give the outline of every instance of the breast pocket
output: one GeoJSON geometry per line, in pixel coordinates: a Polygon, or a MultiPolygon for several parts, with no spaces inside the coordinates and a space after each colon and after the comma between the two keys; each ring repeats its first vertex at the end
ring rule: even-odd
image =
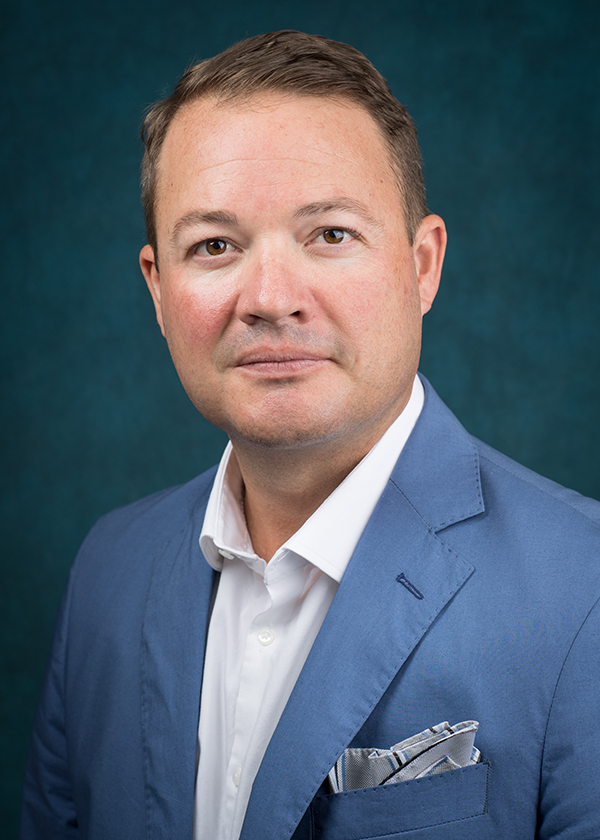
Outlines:
{"type": "MultiPolygon", "coordinates": [[[[485,837],[485,829],[477,818],[486,815],[489,780],[489,763],[482,763],[432,776],[395,784],[315,797],[311,806],[312,828],[314,840],[374,840],[378,838],[406,840],[408,832],[440,826],[439,837],[448,840],[454,838],[485,837]],[[472,820],[472,832],[468,827],[468,820],[472,820]]],[[[439,835],[433,831],[424,835],[433,840],[439,835]]]]}

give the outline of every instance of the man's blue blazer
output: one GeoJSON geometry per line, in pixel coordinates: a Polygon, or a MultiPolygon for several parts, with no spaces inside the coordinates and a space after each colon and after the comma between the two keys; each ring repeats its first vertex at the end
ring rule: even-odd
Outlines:
{"type": "MultiPolygon", "coordinates": [[[[598,598],[600,594],[600,505],[534,474],[470,437],[427,384],[425,407],[361,539],[271,741],[254,783],[241,840],[360,840],[370,838],[407,840],[528,839],[590,840],[600,837],[600,650],[598,598]],[[329,795],[321,783],[346,746],[387,747],[441,721],[457,722],[469,719],[481,722],[476,742],[484,758],[479,765],[400,784],[329,795]]],[[[21,839],[186,840],[191,839],[199,708],[206,629],[214,575],[200,551],[198,542],[213,472],[114,512],[98,521],[80,550],[63,600],[33,736],[25,782],[21,839]]]]}

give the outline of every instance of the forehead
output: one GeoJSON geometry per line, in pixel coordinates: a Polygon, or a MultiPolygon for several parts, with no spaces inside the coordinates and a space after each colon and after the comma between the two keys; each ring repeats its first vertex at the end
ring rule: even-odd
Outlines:
{"type": "Polygon", "coordinates": [[[226,103],[209,97],[184,105],[175,116],[167,132],[159,160],[156,205],[159,218],[175,198],[179,204],[201,199],[203,203],[244,201],[256,205],[262,201],[276,203],[280,199],[301,204],[311,201],[313,193],[360,194],[360,201],[391,200],[391,209],[402,212],[396,177],[389,150],[377,124],[363,106],[342,98],[288,95],[273,93],[226,103]]]}
{"type": "Polygon", "coordinates": [[[303,142],[296,129],[302,126],[313,134],[321,132],[325,143],[334,139],[343,148],[354,140],[356,147],[360,144],[366,157],[376,156],[388,163],[392,173],[393,166],[389,150],[378,125],[365,108],[352,100],[343,97],[288,94],[276,92],[266,92],[245,99],[226,101],[210,96],[193,101],[181,107],[175,115],[167,131],[159,159],[161,169],[172,152],[176,156],[191,151],[202,141],[206,152],[211,150],[211,141],[219,143],[224,133],[230,141],[237,135],[241,141],[249,142],[251,129],[259,130],[273,145],[278,138],[283,147],[294,147],[303,142]],[[345,131],[352,125],[354,129],[350,138],[345,131]]]}
{"type": "Polygon", "coordinates": [[[270,118],[280,110],[287,117],[296,114],[303,119],[308,116],[311,121],[317,121],[324,130],[334,129],[343,111],[350,121],[357,119],[365,125],[369,125],[372,140],[377,145],[384,142],[378,124],[364,106],[348,97],[336,95],[326,96],[311,94],[303,95],[281,91],[267,91],[248,96],[223,99],[216,96],[208,95],[192,101],[180,107],[174,116],[167,131],[167,137],[172,136],[178,125],[202,124],[208,131],[214,122],[221,122],[231,115],[236,119],[245,114],[258,116],[263,114],[270,118]]]}

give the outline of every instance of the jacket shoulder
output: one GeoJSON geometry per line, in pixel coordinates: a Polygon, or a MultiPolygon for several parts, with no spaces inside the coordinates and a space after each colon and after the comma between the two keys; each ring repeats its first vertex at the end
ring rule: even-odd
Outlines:
{"type": "Polygon", "coordinates": [[[165,537],[170,536],[199,513],[203,515],[217,469],[215,466],[186,483],[167,488],[115,509],[104,515],[95,523],[83,544],[93,541],[118,540],[137,536],[140,531],[150,533],[154,538],[159,532],[165,537]]]}
{"type": "Polygon", "coordinates": [[[105,514],[95,523],[82,543],[72,568],[70,579],[71,588],[88,592],[96,586],[113,589],[119,586],[128,591],[151,573],[152,559],[160,556],[170,544],[183,541],[187,534],[200,534],[206,507],[216,471],[214,467],[185,484],[165,489],[105,514]]]}
{"type": "Polygon", "coordinates": [[[575,490],[563,486],[552,480],[538,474],[499,452],[476,438],[471,438],[479,451],[482,481],[494,478],[510,487],[516,501],[527,499],[532,503],[538,502],[539,506],[555,513],[564,508],[578,514],[594,523],[600,523],[600,501],[584,496],[575,490]]]}

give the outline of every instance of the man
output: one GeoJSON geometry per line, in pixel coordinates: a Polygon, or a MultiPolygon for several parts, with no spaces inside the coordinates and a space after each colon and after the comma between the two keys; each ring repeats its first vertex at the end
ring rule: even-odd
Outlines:
{"type": "Polygon", "coordinates": [[[599,506],[518,466],[469,436],[417,373],[421,320],[437,293],[446,239],[444,223],[426,210],[415,131],[410,118],[365,57],[345,45],[289,31],[251,38],[186,73],[170,98],[156,105],[146,118],[143,186],[149,238],[139,260],[184,388],[200,412],[227,432],[231,441],[217,470],[113,513],[96,524],[80,551],[65,595],[32,743],[25,787],[22,838],[52,837],[283,840],[287,838],[590,838],[600,836],[600,787],[594,767],[600,706],[598,684],[599,506]],[[353,758],[400,760],[386,749],[442,722],[478,721],[477,754],[451,769],[403,781],[336,789],[329,773],[336,763],[343,780],[353,758]]]}

